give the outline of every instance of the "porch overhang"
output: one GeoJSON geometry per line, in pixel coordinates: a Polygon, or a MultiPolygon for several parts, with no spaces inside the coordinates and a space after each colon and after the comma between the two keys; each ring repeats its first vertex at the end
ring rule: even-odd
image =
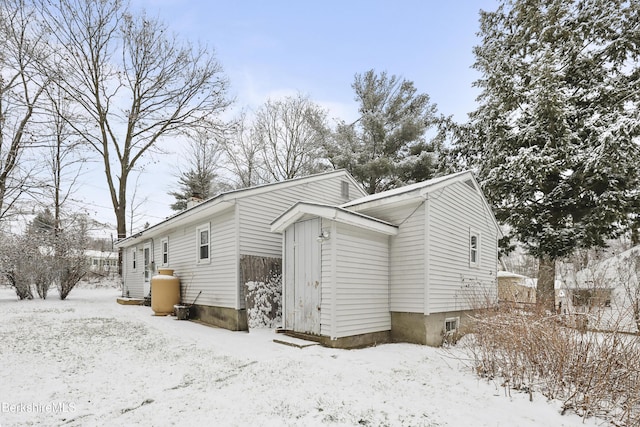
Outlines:
{"type": "Polygon", "coordinates": [[[298,202],[282,214],[271,223],[271,232],[282,233],[287,227],[306,216],[313,217],[320,217],[364,229],[388,235],[398,235],[398,226],[376,218],[350,211],[341,207],[307,202],[298,202]]]}

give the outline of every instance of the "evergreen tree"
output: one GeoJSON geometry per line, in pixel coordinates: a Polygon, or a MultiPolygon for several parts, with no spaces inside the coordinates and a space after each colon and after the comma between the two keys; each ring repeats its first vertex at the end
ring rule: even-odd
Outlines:
{"type": "Polygon", "coordinates": [[[360,117],[356,122],[349,124],[342,122],[338,124],[333,140],[326,144],[327,156],[334,167],[347,169],[364,187],[367,192],[371,194],[409,183],[430,178],[434,172],[432,163],[435,150],[434,143],[427,140],[426,133],[436,122],[436,106],[430,102],[429,96],[425,94],[418,94],[413,82],[402,79],[394,75],[388,76],[385,71],[377,75],[373,69],[363,74],[356,74],[354,82],[352,86],[356,94],[355,99],[359,104],[360,117]]]}
{"type": "Polygon", "coordinates": [[[37,213],[33,220],[29,224],[29,234],[43,234],[52,235],[56,228],[56,221],[54,216],[48,207],[43,211],[37,213]]]}
{"type": "Polygon", "coordinates": [[[637,220],[638,199],[640,72],[640,3],[616,0],[504,0],[495,12],[481,12],[480,45],[475,48],[476,67],[483,75],[476,85],[482,89],[477,110],[470,115],[471,121],[458,132],[459,139],[453,152],[467,166],[474,167],[499,220],[510,227],[507,238],[517,238],[539,261],[538,301],[544,308],[553,309],[555,261],[572,253],[575,248],[603,247],[606,239],[618,236],[637,220]]]}
{"type": "Polygon", "coordinates": [[[171,209],[178,211],[186,209],[188,200],[192,197],[196,197],[203,200],[214,196],[214,179],[218,176],[210,170],[203,170],[191,169],[178,177],[179,190],[168,193],[175,197],[176,201],[170,205],[171,209]]]}
{"type": "Polygon", "coordinates": [[[180,211],[187,208],[187,201],[192,197],[197,197],[203,200],[213,197],[217,193],[229,188],[219,181],[217,171],[222,150],[210,134],[203,132],[195,135],[193,139],[189,140],[188,148],[184,159],[189,167],[186,172],[182,172],[177,176],[178,180],[178,190],[167,193],[175,197],[176,201],[170,206],[172,210],[180,211]]]}

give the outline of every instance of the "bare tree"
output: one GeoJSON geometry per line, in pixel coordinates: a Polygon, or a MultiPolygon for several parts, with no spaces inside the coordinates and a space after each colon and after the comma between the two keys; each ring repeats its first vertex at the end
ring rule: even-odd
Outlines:
{"type": "Polygon", "coordinates": [[[129,209],[129,229],[131,234],[133,234],[136,227],[133,227],[142,215],[143,217],[143,212],[139,212],[147,202],[149,197],[145,196],[140,201],[138,198],[138,192],[139,186],[138,184],[142,171],[138,171],[133,189],[128,203],[129,209]]]}
{"type": "Polygon", "coordinates": [[[2,48],[0,55],[0,220],[5,217],[24,192],[28,190],[32,171],[27,167],[28,163],[22,161],[26,150],[38,142],[37,127],[33,122],[40,109],[44,91],[49,83],[40,73],[40,65],[47,55],[45,47],[45,35],[41,28],[31,3],[26,0],[5,0],[0,8],[0,44],[2,48]]]}
{"type": "Polygon", "coordinates": [[[628,309],[633,319],[637,334],[640,334],[640,255],[636,252],[628,251],[628,255],[621,259],[617,266],[618,279],[620,280],[621,286],[624,293],[624,305],[628,305],[628,309]]]}
{"type": "Polygon", "coordinates": [[[224,167],[234,176],[236,181],[235,186],[238,188],[244,188],[268,182],[263,176],[263,169],[262,148],[259,144],[253,137],[251,128],[248,122],[247,115],[243,112],[237,122],[231,137],[224,140],[223,147],[225,158],[224,167]]]}
{"type": "Polygon", "coordinates": [[[64,94],[58,86],[53,86],[46,90],[49,102],[48,121],[46,125],[51,131],[46,138],[49,142],[45,161],[48,166],[47,175],[42,186],[48,189],[53,203],[54,213],[55,230],[59,230],[61,225],[62,207],[73,193],[82,170],[82,166],[86,161],[83,151],[82,140],[71,128],[68,123],[73,120],[69,102],[64,99],[64,94]]]}
{"type": "Polygon", "coordinates": [[[280,181],[310,174],[326,168],[321,161],[321,151],[322,145],[329,132],[326,120],[327,112],[304,95],[299,94],[295,96],[275,101],[269,100],[256,112],[252,136],[261,148],[263,159],[262,165],[269,181],[280,181]]]}
{"type": "Polygon", "coordinates": [[[117,224],[118,239],[126,236],[126,215],[127,193],[130,174],[145,155],[153,149],[159,150],[158,143],[163,137],[174,136],[198,128],[219,129],[224,126],[217,118],[231,104],[226,95],[228,83],[223,76],[221,66],[206,48],[180,43],[175,36],[170,36],[166,25],[157,20],[144,15],[133,15],[125,2],[92,0],[55,0],[42,2],[51,31],[55,37],[65,68],[58,81],[66,96],[76,103],[85,118],[70,123],[102,160],[117,224]]]}

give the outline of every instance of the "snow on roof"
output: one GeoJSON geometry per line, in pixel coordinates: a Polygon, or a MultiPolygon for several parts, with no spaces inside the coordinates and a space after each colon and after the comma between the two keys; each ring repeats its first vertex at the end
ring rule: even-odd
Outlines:
{"type": "Polygon", "coordinates": [[[282,232],[290,225],[306,215],[311,215],[329,219],[339,222],[389,235],[394,235],[398,233],[398,227],[386,221],[339,207],[331,205],[306,202],[298,202],[282,214],[271,223],[271,231],[276,232],[282,232]]]}
{"type": "Polygon", "coordinates": [[[144,236],[151,237],[159,232],[168,224],[182,221],[185,217],[194,220],[200,217],[210,216],[225,210],[234,206],[236,199],[266,192],[275,187],[285,187],[298,184],[307,181],[313,181],[325,178],[331,175],[342,176],[351,181],[361,194],[365,194],[363,189],[345,169],[339,169],[331,171],[306,176],[278,182],[263,184],[251,187],[227,191],[223,192],[196,205],[179,212],[152,226],[138,233],[119,240],[115,244],[116,247],[125,247],[128,243],[138,239],[144,236]]]}
{"type": "Polygon", "coordinates": [[[353,200],[340,206],[345,208],[370,202],[403,194],[412,192],[418,190],[427,189],[443,182],[454,179],[466,174],[472,177],[471,171],[463,171],[456,173],[431,179],[426,181],[416,183],[370,195],[357,199],[353,200]]]}
{"type": "Polygon", "coordinates": [[[89,250],[85,250],[85,255],[89,257],[98,258],[115,258],[119,257],[117,252],[107,251],[89,250]]]}
{"type": "Polygon", "coordinates": [[[622,280],[627,280],[635,278],[635,271],[631,271],[633,266],[630,262],[630,259],[640,257],[640,245],[631,248],[621,253],[596,263],[594,263],[576,273],[576,286],[580,286],[586,284],[600,286],[616,286],[620,284],[622,280]]]}
{"type": "Polygon", "coordinates": [[[526,279],[529,277],[511,272],[505,271],[498,271],[497,273],[497,277],[500,278],[500,277],[509,278],[519,278],[526,279]]]}

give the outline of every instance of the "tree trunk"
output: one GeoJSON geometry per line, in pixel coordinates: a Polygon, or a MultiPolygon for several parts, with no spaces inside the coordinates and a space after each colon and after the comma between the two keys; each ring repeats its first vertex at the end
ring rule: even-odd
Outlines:
{"type": "MultiPolygon", "coordinates": [[[[115,210],[116,218],[117,232],[117,236],[118,240],[126,238],[126,204],[121,203],[115,210]]],[[[122,248],[119,248],[118,253],[118,274],[123,278],[123,255],[122,248]]]]}
{"type": "Polygon", "coordinates": [[[555,259],[550,259],[546,257],[543,257],[538,260],[539,262],[538,279],[536,293],[536,299],[538,307],[542,310],[555,313],[555,259]]]}

